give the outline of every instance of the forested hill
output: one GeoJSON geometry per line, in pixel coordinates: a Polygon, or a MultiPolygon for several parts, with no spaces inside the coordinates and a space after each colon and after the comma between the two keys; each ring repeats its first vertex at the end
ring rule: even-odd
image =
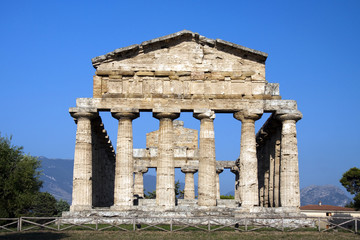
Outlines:
{"type": "Polygon", "coordinates": [[[41,191],[45,192],[46,191],[50,193],[57,199],[62,199],[71,204],[72,187],[73,167],[73,160],[63,159],[50,159],[41,156],[37,158],[41,161],[41,171],[42,169],[41,179],[43,182],[43,186],[41,191]]]}

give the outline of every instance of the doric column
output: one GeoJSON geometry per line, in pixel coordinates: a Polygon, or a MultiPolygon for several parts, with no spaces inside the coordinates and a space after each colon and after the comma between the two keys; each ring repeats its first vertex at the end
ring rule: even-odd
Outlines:
{"type": "Polygon", "coordinates": [[[239,175],[240,179],[240,198],[242,207],[250,207],[259,205],[258,181],[257,158],[256,150],[255,127],[255,120],[258,120],[263,114],[247,113],[242,111],[234,113],[234,117],[242,122],[241,131],[240,161],[240,165],[239,167],[240,171],[239,175]]]}
{"type": "Polygon", "coordinates": [[[200,120],[200,147],[199,151],[200,153],[199,162],[198,185],[198,206],[216,206],[216,167],[215,148],[214,127],[213,122],[215,115],[213,111],[209,111],[197,113],[196,110],[193,115],[196,118],[200,120]]]}
{"type": "MultiPolygon", "coordinates": [[[[276,140],[275,147],[275,151],[274,168],[274,206],[276,207],[280,207],[280,167],[281,149],[281,145],[280,147],[281,142],[280,140],[276,140]]],[[[279,136],[279,139],[281,135],[280,131],[277,131],[276,136],[279,136]]]]}
{"type": "Polygon", "coordinates": [[[235,177],[235,183],[234,194],[234,198],[236,202],[240,202],[239,184],[239,170],[238,166],[233,166],[230,171],[233,173],[234,173],[235,177]]]}
{"type": "Polygon", "coordinates": [[[152,115],[160,121],[159,131],[158,148],[157,171],[157,178],[156,199],[157,205],[165,208],[166,209],[172,209],[175,205],[175,174],[174,151],[173,121],[173,120],[179,117],[179,113],[169,113],[164,112],[160,113],[155,113],[152,115]]]}
{"type": "Polygon", "coordinates": [[[132,124],[132,120],[139,116],[139,112],[122,112],[112,111],[112,116],[119,120],[118,125],[116,161],[115,168],[115,174],[114,197],[114,204],[112,208],[125,209],[129,209],[133,204],[133,143],[132,124]]]}
{"type": "Polygon", "coordinates": [[[280,203],[282,207],[300,207],[300,195],[299,182],[298,159],[298,154],[296,130],[296,122],[302,118],[302,114],[299,112],[294,113],[290,113],[282,114],[277,115],[277,119],[282,122],[281,139],[281,148],[280,171],[280,203]]]}
{"type": "Polygon", "coordinates": [[[182,167],[181,170],[184,174],[185,172],[185,180],[184,195],[184,199],[195,199],[195,195],[194,178],[194,173],[198,172],[197,171],[196,169],[189,167],[182,167]]]}
{"type": "Polygon", "coordinates": [[[148,172],[148,168],[144,167],[136,167],[138,168],[134,169],[135,174],[134,185],[134,195],[136,195],[141,198],[145,197],[144,196],[144,192],[143,175],[144,173],[148,172]]]}
{"type": "Polygon", "coordinates": [[[72,203],[70,211],[75,211],[90,210],[92,207],[92,136],[91,119],[95,118],[98,114],[86,112],[74,112],[70,114],[76,119],[77,125],[76,141],[75,148],[74,161],[73,182],[72,199],[72,203]]]}
{"type": "Polygon", "coordinates": [[[269,147],[269,207],[274,207],[274,180],[275,162],[275,139],[273,135],[270,140],[269,147]]]}
{"type": "Polygon", "coordinates": [[[216,168],[216,199],[220,199],[220,184],[219,177],[220,173],[222,173],[224,169],[225,168],[216,168]]]}

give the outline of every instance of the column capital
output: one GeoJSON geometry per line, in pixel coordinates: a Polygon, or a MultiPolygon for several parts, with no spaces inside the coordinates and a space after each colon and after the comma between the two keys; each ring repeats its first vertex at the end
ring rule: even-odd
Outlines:
{"type": "Polygon", "coordinates": [[[179,117],[180,115],[180,113],[174,112],[153,112],[153,117],[160,120],[160,119],[165,118],[169,118],[173,120],[179,117]]]}
{"type": "Polygon", "coordinates": [[[224,170],[224,168],[216,168],[216,173],[219,174],[223,172],[224,170]]]}
{"type": "Polygon", "coordinates": [[[112,116],[117,119],[119,120],[122,119],[131,119],[131,120],[135,119],[139,117],[139,112],[119,112],[111,111],[112,116]]]}
{"type": "Polygon", "coordinates": [[[235,166],[231,167],[230,171],[235,174],[237,174],[239,171],[239,167],[238,166],[235,166]]]}
{"type": "Polygon", "coordinates": [[[195,108],[193,115],[193,117],[199,120],[204,119],[211,119],[211,120],[215,119],[215,112],[210,110],[196,110],[195,108]]]}
{"type": "Polygon", "coordinates": [[[234,118],[241,121],[242,122],[249,120],[255,121],[261,118],[262,114],[263,113],[259,113],[244,111],[238,111],[233,114],[234,118]]]}
{"type": "Polygon", "coordinates": [[[192,167],[182,167],[181,170],[183,173],[196,173],[198,170],[192,167]]]}
{"type": "Polygon", "coordinates": [[[301,112],[297,111],[298,112],[284,113],[279,113],[275,115],[275,118],[281,121],[282,122],[288,120],[292,120],[296,122],[301,119],[303,118],[301,117],[303,117],[301,112]]]}
{"type": "Polygon", "coordinates": [[[98,117],[98,113],[92,112],[84,112],[80,111],[82,112],[70,112],[71,116],[76,119],[82,118],[93,119],[97,117],[98,117]]]}
{"type": "Polygon", "coordinates": [[[147,167],[139,166],[137,167],[135,167],[134,170],[135,173],[143,173],[143,174],[148,172],[148,168],[147,167]]]}

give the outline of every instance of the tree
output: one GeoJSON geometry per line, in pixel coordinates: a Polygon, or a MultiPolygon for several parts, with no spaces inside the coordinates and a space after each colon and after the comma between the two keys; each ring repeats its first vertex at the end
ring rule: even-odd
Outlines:
{"type": "Polygon", "coordinates": [[[234,199],[234,196],[230,194],[228,195],[220,195],[220,199],[234,199]]]}
{"type": "MultiPolygon", "coordinates": [[[[179,180],[175,182],[175,198],[180,199],[182,199],[184,196],[184,190],[180,190],[180,184],[179,180]]],[[[145,190],[144,193],[144,198],[147,199],[156,199],[156,190],[154,190],[154,191],[145,193],[145,190]]]]}
{"type": "Polygon", "coordinates": [[[180,188],[180,184],[179,180],[175,182],[175,198],[178,199],[183,199],[184,197],[184,188],[182,191],[180,188]]]}
{"type": "Polygon", "coordinates": [[[349,205],[359,211],[360,207],[360,169],[353,167],[343,174],[343,176],[340,180],[340,183],[345,187],[347,191],[355,196],[353,200],[349,205]]]}
{"type": "Polygon", "coordinates": [[[62,212],[67,211],[71,210],[70,209],[70,207],[69,203],[62,199],[61,199],[56,202],[56,206],[57,216],[61,216],[62,214],[62,212]]]}
{"type": "Polygon", "coordinates": [[[144,193],[144,198],[147,199],[156,199],[156,190],[155,190],[151,192],[144,193]]]}
{"type": "Polygon", "coordinates": [[[36,158],[23,153],[23,148],[11,144],[11,138],[5,138],[0,136],[0,217],[17,217],[29,213],[33,203],[33,201],[38,193],[42,185],[42,181],[39,180],[40,175],[40,171],[36,169],[40,168],[40,161],[36,158]]]}
{"type": "Polygon", "coordinates": [[[47,192],[38,192],[35,197],[28,215],[33,216],[39,217],[43,217],[56,216],[57,214],[56,204],[57,202],[54,196],[47,192]]]}

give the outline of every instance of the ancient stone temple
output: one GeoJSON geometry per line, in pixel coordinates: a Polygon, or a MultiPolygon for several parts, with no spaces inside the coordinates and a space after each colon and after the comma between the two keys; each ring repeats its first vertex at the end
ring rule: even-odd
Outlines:
{"type": "Polygon", "coordinates": [[[227,212],[231,215],[251,213],[260,214],[295,214],[299,212],[300,201],[296,123],[302,117],[295,100],[282,100],[279,91],[279,84],[268,82],[265,77],[265,64],[268,54],[219,39],[209,39],[196,33],[184,30],[180,32],[122,48],[92,59],[93,66],[96,70],[93,80],[93,98],[78,98],[75,106],[69,110],[77,125],[74,166],[72,205],[69,214],[89,212],[93,214],[146,212],[154,214],[161,213],[186,213],[186,216],[220,211],[227,212]],[[217,113],[230,113],[241,125],[240,139],[240,158],[229,161],[217,161],[215,157],[215,146],[214,123],[217,113]],[[145,111],[153,113],[153,117],[159,120],[159,130],[147,134],[147,149],[133,149],[132,122],[145,111]],[[220,200],[219,185],[219,175],[225,168],[230,169],[234,176],[235,200],[220,200]],[[116,154],[99,115],[99,111],[110,111],[118,125],[116,144],[116,154]],[[156,168],[156,200],[143,199],[143,175],[149,168],[156,168]],[[180,168],[185,175],[185,190],[184,199],[175,200],[175,168],[180,168]],[[176,120],[183,112],[192,112],[194,117],[199,120],[200,131],[184,128],[184,123],[176,120]],[[255,121],[261,118],[263,113],[272,113],[257,135],[255,131],[255,121]],[[198,177],[198,196],[195,200],[194,183],[194,175],[197,171],[198,177]]]}

